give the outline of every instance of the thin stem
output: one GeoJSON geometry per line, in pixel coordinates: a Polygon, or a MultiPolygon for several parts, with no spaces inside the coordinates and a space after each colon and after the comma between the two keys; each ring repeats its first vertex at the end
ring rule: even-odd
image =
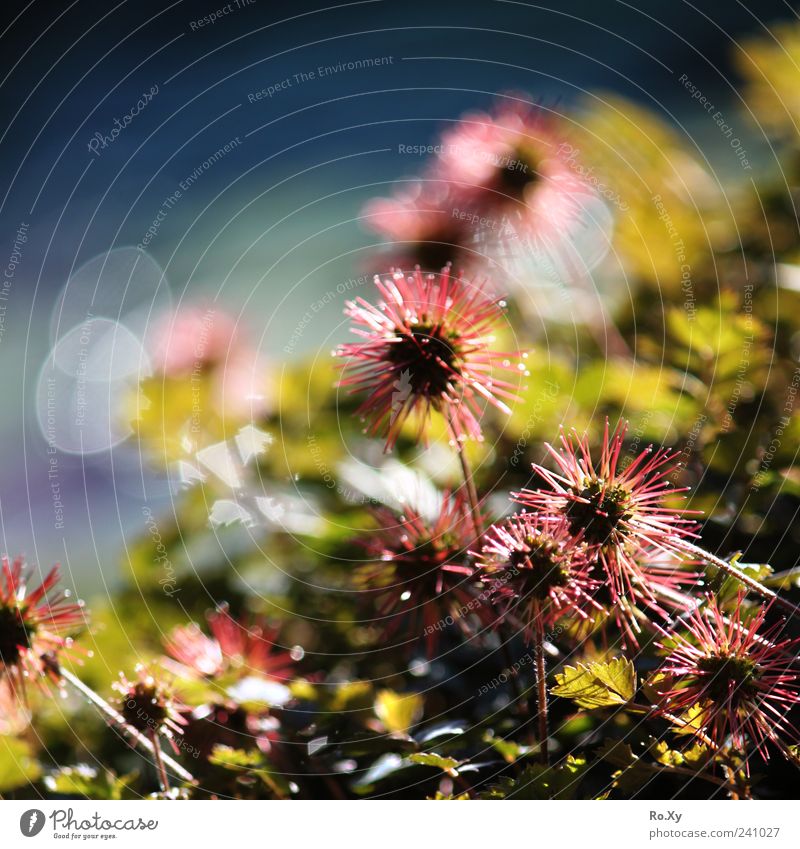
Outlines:
{"type": "Polygon", "coordinates": [[[546,669],[544,653],[544,624],[539,605],[534,605],[534,646],[537,704],[539,758],[544,765],[549,765],[548,739],[549,735],[548,724],[548,711],[546,681],[546,669]]]}
{"type": "Polygon", "coordinates": [[[693,778],[704,780],[730,790],[730,785],[727,780],[719,778],[708,773],[700,771],[696,772],[690,769],[684,767],[670,766],[659,766],[655,764],[645,763],[640,764],[652,772],[663,774],[677,774],[689,776],[693,778]]]}
{"type": "Polygon", "coordinates": [[[678,544],[684,552],[698,557],[707,563],[715,566],[741,583],[748,588],[773,602],[794,615],[800,617],[800,608],[794,604],[763,585],[758,581],[744,573],[735,566],[729,562],[684,539],[678,539],[678,544]]]}
{"type": "Polygon", "coordinates": [[[465,452],[463,443],[459,440],[457,431],[451,419],[448,419],[448,427],[458,455],[464,481],[464,488],[470,510],[470,517],[476,541],[481,537],[483,531],[479,500],[473,477],[471,466],[465,452]]]}
{"type": "Polygon", "coordinates": [[[148,736],[153,747],[153,754],[161,791],[165,794],[169,789],[169,782],[164,765],[162,752],[157,732],[155,729],[150,729],[148,736]]]}
{"type": "MultiPolygon", "coordinates": [[[[115,721],[122,729],[128,735],[140,746],[156,758],[155,747],[150,739],[125,722],[121,714],[117,711],[104,699],[87,685],[79,678],[64,668],[59,667],[58,674],[78,691],[92,702],[104,714],[115,721]]],[[[172,758],[160,751],[162,762],[168,766],[174,774],[185,781],[193,783],[195,778],[172,758]]]]}
{"type": "MultiPolygon", "coordinates": [[[[640,705],[629,701],[625,706],[625,710],[650,717],[662,717],[672,724],[677,725],[683,728],[690,728],[689,723],[675,715],[668,712],[656,711],[653,707],[645,705],[640,705]]],[[[706,735],[700,730],[692,729],[694,737],[713,750],[718,751],[719,747],[706,735]]]]}

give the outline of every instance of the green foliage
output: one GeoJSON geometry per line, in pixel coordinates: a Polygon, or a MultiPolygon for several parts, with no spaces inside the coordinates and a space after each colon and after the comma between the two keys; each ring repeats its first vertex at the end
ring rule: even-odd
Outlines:
{"type": "Polygon", "coordinates": [[[587,665],[580,664],[576,667],[566,666],[564,671],[555,675],[557,685],[550,690],[553,695],[571,699],[581,708],[594,709],[624,705],[633,699],[636,691],[637,681],[635,668],[632,662],[624,658],[617,658],[607,663],[591,663],[587,665]]]}
{"type": "Polygon", "coordinates": [[[1,736],[0,741],[0,795],[31,784],[37,781],[41,774],[41,768],[35,757],[31,747],[26,741],[9,736],[1,736]]]}
{"type": "Polygon", "coordinates": [[[454,774],[455,770],[459,762],[455,759],[450,757],[446,757],[433,753],[415,753],[409,756],[408,760],[412,763],[428,766],[436,767],[451,775],[454,774]]]}
{"type": "Polygon", "coordinates": [[[72,767],[65,767],[49,773],[45,778],[45,785],[50,792],[59,795],[74,796],[98,800],[116,800],[137,798],[131,791],[131,785],[139,778],[136,773],[119,776],[107,770],[98,770],[87,765],[82,764],[72,767]]]}

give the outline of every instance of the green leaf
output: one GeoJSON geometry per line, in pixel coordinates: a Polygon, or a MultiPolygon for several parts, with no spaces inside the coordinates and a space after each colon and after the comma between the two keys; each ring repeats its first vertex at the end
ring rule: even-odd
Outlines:
{"type": "Polygon", "coordinates": [[[256,769],[262,765],[263,759],[260,752],[256,750],[247,751],[242,749],[236,749],[219,744],[214,746],[208,762],[214,765],[233,770],[256,769]]]}
{"type": "Polygon", "coordinates": [[[440,768],[449,774],[453,774],[455,769],[459,763],[456,759],[439,755],[435,753],[416,753],[410,755],[408,759],[413,763],[440,768]]]}
{"type": "Polygon", "coordinates": [[[630,745],[618,740],[607,739],[595,752],[597,757],[619,768],[625,768],[631,766],[637,759],[630,745]]]}
{"type": "Polygon", "coordinates": [[[625,658],[617,658],[607,663],[591,663],[587,665],[580,664],[576,667],[567,666],[562,673],[556,674],[557,685],[550,690],[553,695],[571,699],[582,708],[593,709],[627,704],[633,697],[636,690],[636,675],[633,663],[625,658]]]}
{"type": "MultiPolygon", "coordinates": [[[[732,602],[742,587],[742,583],[735,577],[713,567],[709,567],[709,574],[711,578],[709,588],[716,596],[719,603],[732,602]]],[[[767,564],[742,563],[740,559],[743,553],[737,551],[730,559],[730,564],[748,577],[762,584],[773,572],[771,565],[767,564]]]]}
{"type": "MultiPolygon", "coordinates": [[[[625,793],[636,794],[656,773],[669,775],[672,768],[679,767],[683,770],[689,768],[700,773],[709,761],[709,750],[698,743],[683,751],[671,750],[666,742],[651,739],[646,752],[654,758],[653,762],[634,754],[630,745],[618,740],[606,740],[596,751],[596,757],[618,768],[612,775],[613,786],[625,793]]],[[[680,778],[680,772],[675,776],[680,778]]]]}
{"type": "Polygon", "coordinates": [[[29,744],[22,740],[7,736],[0,738],[0,794],[35,782],[41,776],[41,769],[39,763],[33,756],[29,744]]]}
{"type": "Polygon", "coordinates": [[[505,740],[499,737],[495,737],[493,732],[489,731],[483,736],[483,741],[491,745],[508,763],[512,763],[524,756],[536,751],[536,747],[523,745],[510,740],[505,740]]]}

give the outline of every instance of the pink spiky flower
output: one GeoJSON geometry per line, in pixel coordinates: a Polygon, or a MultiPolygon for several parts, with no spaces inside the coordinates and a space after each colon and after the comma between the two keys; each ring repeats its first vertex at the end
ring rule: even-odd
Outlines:
{"type": "Polygon", "coordinates": [[[369,433],[386,437],[386,451],[393,449],[403,424],[414,415],[418,420],[418,439],[424,438],[432,410],[446,417],[452,437],[459,443],[469,438],[481,440],[481,402],[485,402],[508,414],[510,410],[504,400],[514,400],[516,385],[493,375],[494,369],[525,371],[521,363],[514,367],[509,354],[492,351],[493,333],[503,313],[504,303],[488,297],[480,285],[455,276],[446,268],[439,274],[424,274],[418,269],[408,277],[398,270],[384,278],[376,277],[374,282],[383,300],[376,307],[362,298],[347,303],[345,313],[355,321],[352,330],[362,341],[340,345],[335,354],[348,358],[340,385],[356,393],[367,392],[358,414],[370,420],[369,433]]]}
{"type": "Polygon", "coordinates": [[[554,523],[543,521],[533,514],[521,513],[490,527],[484,536],[484,543],[478,563],[480,574],[500,612],[500,621],[511,616],[524,623],[526,638],[531,638],[534,620],[541,616],[546,625],[551,626],[564,615],[572,615],[586,621],[604,608],[592,597],[601,583],[592,576],[592,568],[585,547],[575,542],[566,522],[554,523]]]}
{"type": "Polygon", "coordinates": [[[20,556],[12,562],[3,556],[0,577],[0,683],[6,681],[11,690],[20,695],[24,694],[25,680],[37,680],[41,682],[48,677],[55,681],[59,681],[58,656],[73,643],[67,634],[78,630],[86,623],[82,602],[69,602],[69,590],[54,590],[60,579],[60,570],[58,564],[52,568],[38,587],[32,589],[28,586],[32,570],[20,556]]]}
{"type": "Polygon", "coordinates": [[[681,552],[681,538],[694,534],[695,522],[685,517],[687,510],[663,506],[664,499],[669,493],[684,491],[672,487],[669,479],[676,469],[674,462],[679,453],[662,448],[654,451],[650,446],[631,459],[627,465],[620,462],[628,422],[620,421],[612,434],[606,421],[599,465],[593,463],[587,435],[579,436],[575,430],[569,436],[561,434],[561,450],[546,445],[561,473],[553,472],[536,463],[532,468],[549,486],[535,490],[526,489],[511,495],[517,502],[556,523],[565,520],[574,540],[583,542],[602,567],[606,577],[612,604],[618,605],[624,617],[635,625],[634,609],[638,600],[657,607],[659,603],[657,591],[664,583],[665,576],[656,569],[644,568],[641,553],[644,548],[666,552],[681,552]]]}
{"type": "Polygon", "coordinates": [[[386,638],[400,631],[410,636],[424,635],[427,653],[433,654],[439,634],[450,624],[463,619],[466,612],[483,613],[483,608],[476,600],[466,580],[475,572],[468,560],[468,549],[474,538],[473,524],[468,518],[469,505],[462,492],[451,493],[446,491],[442,495],[441,506],[435,518],[426,518],[409,505],[400,516],[387,508],[376,508],[373,513],[380,526],[362,541],[369,555],[375,561],[358,569],[358,583],[378,599],[376,606],[386,638]]]}
{"type": "Polygon", "coordinates": [[[179,666],[172,665],[172,669],[179,674],[213,678],[231,670],[241,671],[246,674],[259,674],[275,680],[286,680],[291,679],[295,662],[291,652],[276,650],[278,629],[269,627],[265,622],[259,620],[249,623],[238,621],[230,615],[227,605],[222,605],[207,617],[212,636],[206,636],[196,624],[175,627],[164,643],[166,651],[179,666]]]}
{"type": "Polygon", "coordinates": [[[568,229],[579,214],[585,197],[592,193],[571,164],[565,151],[571,150],[551,113],[541,106],[523,102],[517,98],[500,104],[490,113],[468,113],[443,135],[437,162],[427,175],[430,181],[440,181],[451,188],[452,202],[462,210],[478,211],[484,219],[493,223],[486,235],[500,243],[509,241],[509,237],[526,246],[550,251],[563,240],[568,229]]]}
{"type": "Polygon", "coordinates": [[[665,686],[660,687],[663,711],[675,715],[700,707],[700,712],[695,721],[712,742],[721,747],[729,738],[736,748],[744,750],[747,737],[766,761],[769,755],[765,744],[768,740],[785,750],[780,737],[788,731],[796,744],[799,732],[786,721],[789,711],[800,704],[800,678],[795,664],[799,639],[777,640],[784,625],[778,622],[760,632],[771,605],[765,605],[749,620],[743,616],[742,604],[745,593],[739,592],[734,611],[728,616],[719,607],[716,598],[708,594],[706,605],[695,609],[687,620],[688,634],[662,632],[667,639],[659,645],[669,653],[660,671],[665,686]]]}

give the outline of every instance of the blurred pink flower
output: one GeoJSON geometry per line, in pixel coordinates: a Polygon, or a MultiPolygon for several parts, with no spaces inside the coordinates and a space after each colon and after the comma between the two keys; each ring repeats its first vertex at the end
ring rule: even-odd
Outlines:
{"type": "Polygon", "coordinates": [[[173,377],[188,374],[195,370],[208,368],[224,362],[237,348],[237,324],[234,317],[214,306],[187,305],[158,319],[154,333],[155,345],[153,355],[153,366],[158,373],[173,377]]]}
{"type": "Polygon", "coordinates": [[[555,120],[545,109],[510,96],[490,113],[468,113],[442,134],[437,156],[418,184],[399,190],[393,198],[373,200],[364,208],[368,226],[397,243],[393,257],[420,264],[425,270],[437,270],[450,260],[460,268],[470,268],[488,259],[502,261],[510,257],[533,256],[552,275],[576,260],[569,245],[570,231],[594,193],[572,165],[567,152],[571,150],[555,120]]]}
{"type": "Polygon", "coordinates": [[[215,677],[230,669],[240,670],[245,674],[259,674],[278,680],[287,680],[293,676],[294,661],[290,652],[279,649],[276,642],[277,631],[259,620],[247,623],[232,618],[226,605],[222,605],[214,612],[208,615],[208,621],[212,636],[206,636],[196,624],[175,627],[164,643],[167,652],[182,668],[172,666],[173,671],[183,674],[188,673],[206,677],[215,677]]]}
{"type": "Polygon", "coordinates": [[[242,326],[233,316],[215,306],[186,305],[160,319],[156,326],[154,340],[153,366],[157,374],[173,379],[209,377],[215,405],[225,414],[238,419],[257,417],[269,407],[269,371],[263,359],[250,343],[242,326]]]}

